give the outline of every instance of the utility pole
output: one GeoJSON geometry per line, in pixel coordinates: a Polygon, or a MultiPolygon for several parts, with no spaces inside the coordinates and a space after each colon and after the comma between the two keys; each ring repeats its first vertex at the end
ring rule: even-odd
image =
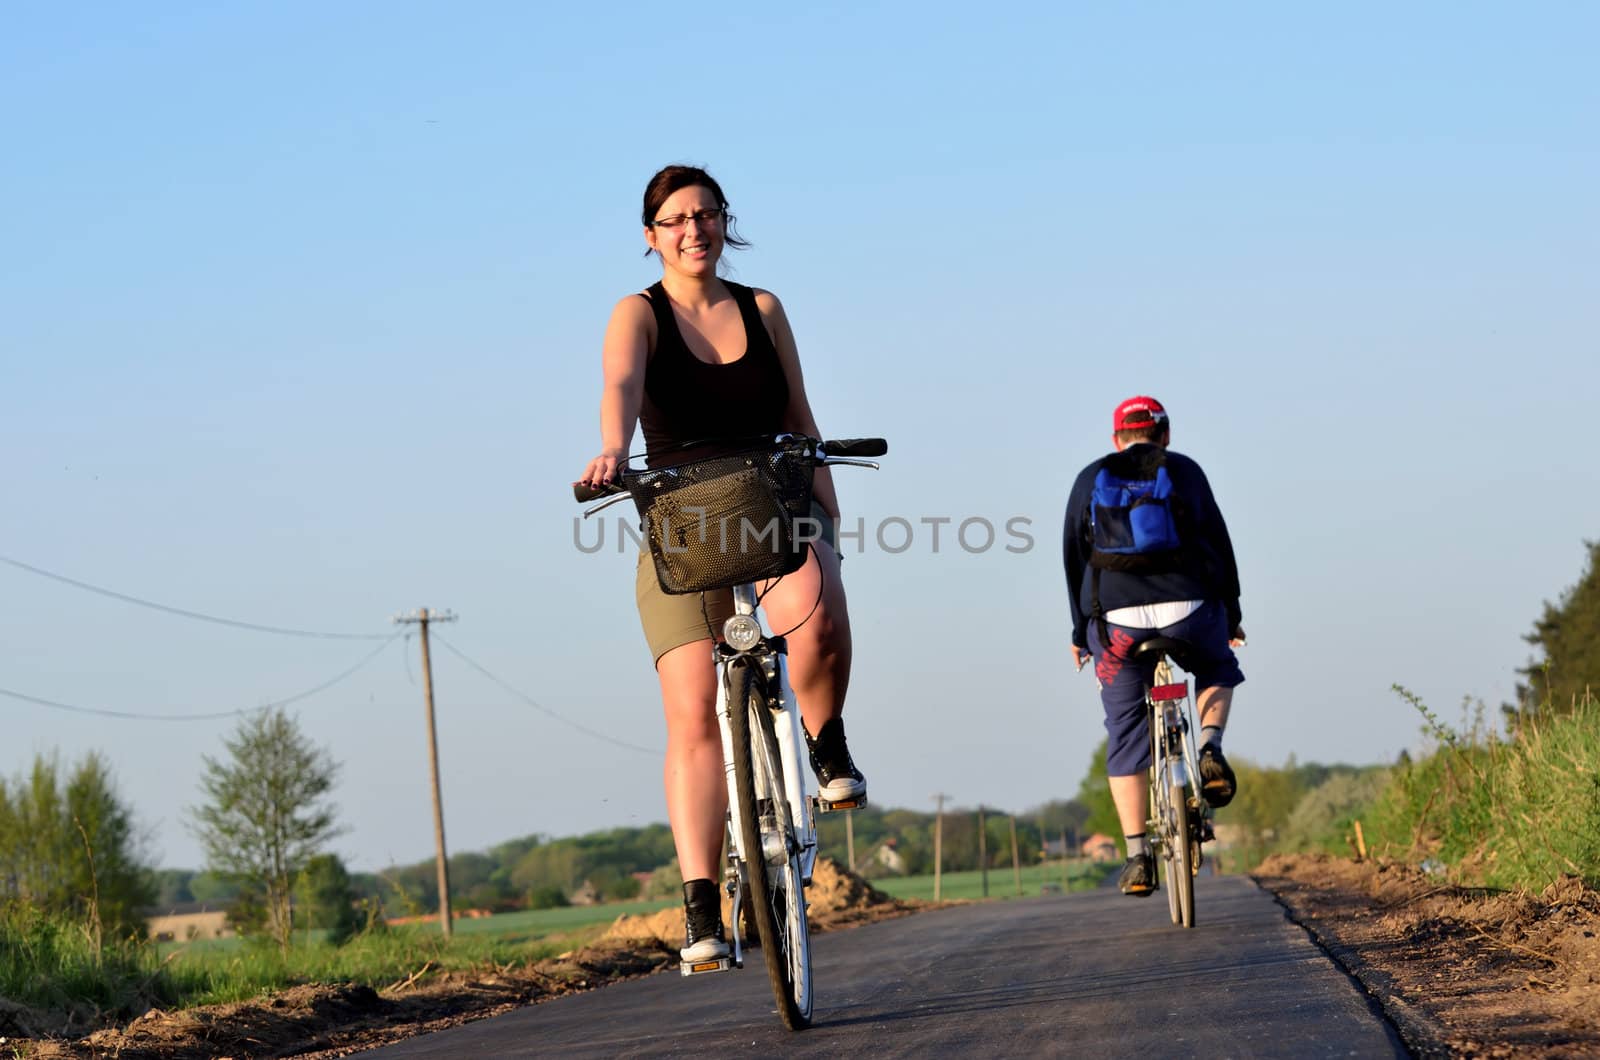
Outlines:
{"type": "Polygon", "coordinates": [[[934,854],[935,860],[934,902],[940,901],[942,896],[942,814],[944,802],[949,796],[941,793],[931,796],[936,800],[935,848],[934,854]]]}
{"type": "Polygon", "coordinates": [[[981,802],[978,808],[978,846],[982,888],[982,896],[985,898],[989,897],[988,871],[986,848],[986,836],[985,813],[981,802]]]}
{"type": "Polygon", "coordinates": [[[847,851],[848,868],[853,874],[856,870],[856,862],[853,829],[853,810],[846,810],[847,851]]]}
{"type": "Polygon", "coordinates": [[[1013,864],[1016,895],[1020,897],[1023,893],[1020,872],[1020,862],[1015,817],[1009,816],[1011,846],[1013,864]]]}
{"type": "Polygon", "coordinates": [[[453,927],[438,759],[434,701],[429,646],[429,626],[431,622],[447,622],[456,620],[456,616],[449,612],[431,612],[425,607],[412,614],[396,616],[394,622],[401,624],[418,624],[420,628],[420,640],[426,711],[431,786],[436,847],[437,879],[440,899],[439,913],[442,935],[447,941],[453,937],[453,927]]]}

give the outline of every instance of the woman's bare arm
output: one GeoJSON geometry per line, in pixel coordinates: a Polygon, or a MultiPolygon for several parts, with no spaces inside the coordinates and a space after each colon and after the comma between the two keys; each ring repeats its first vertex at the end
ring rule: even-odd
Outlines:
{"type": "Polygon", "coordinates": [[[617,303],[612,312],[605,334],[602,357],[603,385],[600,407],[602,452],[588,463],[578,482],[594,487],[612,481],[625,462],[642,403],[645,370],[654,320],[648,304],[638,295],[629,295],[617,303]]]}

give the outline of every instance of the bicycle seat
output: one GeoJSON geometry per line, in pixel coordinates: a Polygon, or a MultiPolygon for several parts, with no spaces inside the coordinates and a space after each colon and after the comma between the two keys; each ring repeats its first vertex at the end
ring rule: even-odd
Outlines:
{"type": "Polygon", "coordinates": [[[1139,659],[1149,656],[1168,656],[1187,672],[1189,669],[1184,660],[1194,652],[1194,646],[1188,642],[1177,638],[1158,636],[1142,642],[1133,649],[1130,658],[1139,659]]]}

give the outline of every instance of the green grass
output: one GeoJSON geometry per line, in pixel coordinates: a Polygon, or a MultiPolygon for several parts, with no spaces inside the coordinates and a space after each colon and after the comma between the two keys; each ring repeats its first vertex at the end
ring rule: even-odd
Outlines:
{"type": "Polygon", "coordinates": [[[50,916],[22,903],[0,903],[0,998],[56,1014],[107,1012],[127,1014],[141,1009],[146,997],[167,998],[153,978],[158,979],[158,965],[152,949],[136,942],[110,941],[96,947],[85,925],[62,917],[50,916]]]}
{"type": "Polygon", "coordinates": [[[1515,739],[1501,739],[1478,720],[1457,730],[1442,724],[1417,698],[1401,689],[1400,694],[1422,713],[1439,746],[1429,757],[1395,769],[1391,784],[1380,797],[1371,817],[1377,852],[1416,863],[1434,858],[1460,880],[1489,886],[1540,889],[1564,875],[1578,876],[1591,886],[1600,886],[1600,702],[1589,696],[1566,713],[1544,713],[1527,721],[1515,739]]]}
{"type": "MultiPolygon", "coordinates": [[[[1021,869],[1022,896],[1039,895],[1048,882],[1072,891],[1092,889],[1116,866],[1101,866],[1086,862],[1071,862],[1064,871],[1060,863],[1026,866],[1021,869]]],[[[870,880],[874,887],[895,897],[931,901],[934,894],[934,877],[930,874],[910,877],[881,877],[870,880]]],[[[982,873],[977,870],[942,873],[941,898],[945,900],[983,899],[982,873]]],[[[988,876],[988,898],[995,899],[1018,897],[1013,870],[1008,867],[990,869],[988,876]]]]}
{"type": "Polygon", "coordinates": [[[96,950],[82,925],[17,904],[0,908],[0,997],[60,1016],[73,1012],[128,1018],[153,1005],[168,1008],[239,1001],[306,982],[351,982],[381,988],[420,973],[421,981],[444,972],[475,970],[532,962],[590,943],[620,914],[649,912],[675,904],[674,898],[521,912],[456,921],[455,937],[447,944],[434,924],[410,925],[358,936],[339,948],[321,942],[321,932],[300,933],[286,956],[270,945],[234,938],[151,944],[139,942],[108,943],[96,950]]]}
{"type": "MultiPolygon", "coordinates": [[[[534,942],[554,936],[577,933],[598,925],[608,925],[621,915],[647,913],[675,905],[677,898],[658,899],[510,912],[482,918],[458,918],[454,924],[454,933],[458,938],[491,935],[513,944],[534,942]]],[[[198,955],[235,953],[251,944],[235,937],[159,943],[159,952],[164,957],[174,952],[198,955]]],[[[435,936],[439,934],[437,922],[408,925],[392,930],[416,937],[435,936]]],[[[297,942],[314,943],[320,940],[321,932],[297,933],[297,942]]]]}
{"type": "Polygon", "coordinates": [[[420,980],[442,972],[475,970],[536,961],[574,947],[600,932],[598,925],[574,935],[557,935],[536,940],[489,934],[458,934],[448,944],[436,930],[408,926],[381,933],[359,936],[339,948],[320,943],[296,944],[285,957],[274,947],[248,942],[226,949],[181,949],[164,960],[163,976],[173,984],[184,1005],[239,1001],[269,991],[307,982],[352,982],[380,988],[418,974],[420,980]]]}

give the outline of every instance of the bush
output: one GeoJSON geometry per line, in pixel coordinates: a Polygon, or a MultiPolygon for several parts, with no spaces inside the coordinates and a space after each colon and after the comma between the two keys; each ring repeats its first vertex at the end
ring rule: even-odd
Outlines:
{"type": "Polygon", "coordinates": [[[571,904],[566,895],[560,887],[546,886],[532,889],[528,896],[528,909],[545,909],[566,907],[571,904]]]}

